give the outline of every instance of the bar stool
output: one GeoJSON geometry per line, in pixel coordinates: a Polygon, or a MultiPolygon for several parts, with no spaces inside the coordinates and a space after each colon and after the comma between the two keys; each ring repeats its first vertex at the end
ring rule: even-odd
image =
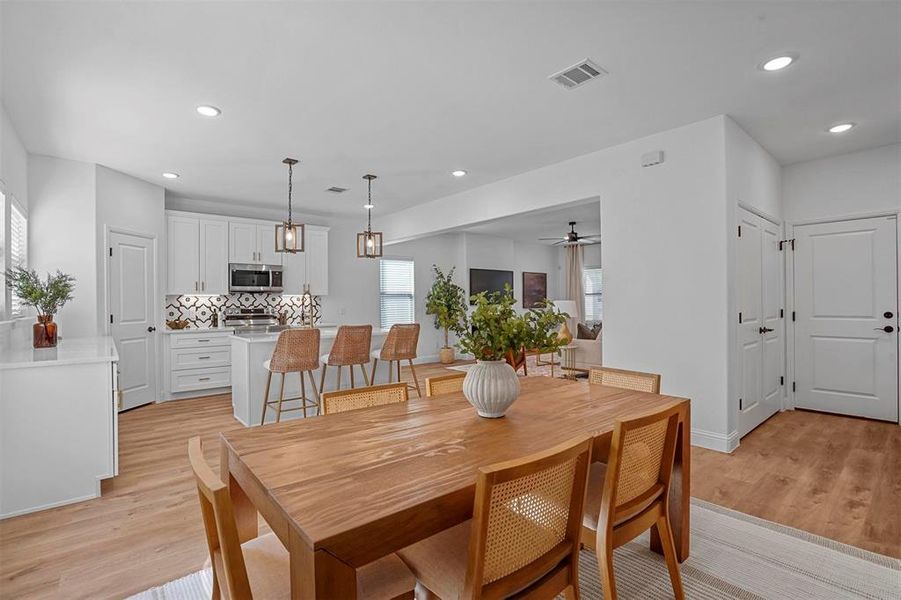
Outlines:
{"type": "Polygon", "coordinates": [[[302,409],[305,418],[309,409],[319,409],[320,404],[318,392],[312,372],[319,367],[318,358],[320,342],[320,330],[307,328],[282,331],[278,338],[271,358],[262,363],[268,374],[263,401],[261,425],[265,423],[267,408],[272,405],[276,413],[276,422],[280,422],[281,413],[302,409]],[[284,398],[285,374],[295,372],[300,374],[301,397],[284,398]],[[269,400],[270,389],[273,373],[281,374],[280,390],[278,400],[269,400]],[[305,388],[304,377],[305,372],[308,376],[315,396],[315,400],[308,399],[305,388]],[[287,409],[282,408],[283,402],[301,400],[301,406],[287,409]]]}
{"type": "Polygon", "coordinates": [[[420,388],[413,363],[413,359],[417,357],[417,350],[420,326],[417,322],[412,324],[396,324],[391,327],[382,348],[372,352],[373,363],[372,372],[374,379],[378,360],[388,361],[388,382],[392,382],[393,372],[391,363],[396,362],[397,381],[401,383],[401,360],[408,360],[412,374],[414,385],[408,387],[416,390],[419,397],[421,397],[420,388]]]}
{"type": "Polygon", "coordinates": [[[333,345],[329,354],[321,356],[322,370],[320,384],[320,393],[324,390],[327,366],[338,366],[336,375],[337,389],[341,389],[341,366],[349,366],[351,387],[355,387],[353,366],[359,365],[362,372],[366,386],[370,386],[370,380],[365,367],[369,357],[372,329],[372,325],[345,325],[339,327],[333,345]]]}

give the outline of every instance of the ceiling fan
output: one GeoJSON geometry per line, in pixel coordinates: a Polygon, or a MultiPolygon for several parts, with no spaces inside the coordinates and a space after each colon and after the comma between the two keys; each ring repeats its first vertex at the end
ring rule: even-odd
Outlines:
{"type": "Polygon", "coordinates": [[[585,236],[581,235],[575,231],[574,227],[576,223],[574,220],[568,223],[571,229],[562,238],[538,238],[542,241],[558,240],[552,245],[562,245],[566,246],[577,245],[591,245],[600,244],[600,234],[586,235],[585,236]]]}

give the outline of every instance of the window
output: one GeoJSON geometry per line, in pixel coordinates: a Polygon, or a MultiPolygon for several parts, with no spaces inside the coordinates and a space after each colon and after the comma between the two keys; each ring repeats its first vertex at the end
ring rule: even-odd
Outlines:
{"type": "MultiPolygon", "coordinates": [[[[9,264],[9,268],[20,267],[27,267],[27,219],[14,201],[12,202],[10,208],[9,264]]],[[[10,295],[10,316],[14,318],[23,317],[25,308],[18,296],[10,295]]]]}
{"type": "Polygon", "coordinates": [[[389,329],[393,324],[402,323],[413,323],[415,319],[414,298],[414,261],[409,259],[380,259],[380,325],[382,329],[389,329]]]}
{"type": "Polygon", "coordinates": [[[585,268],[583,272],[584,304],[584,318],[585,322],[598,322],[602,321],[603,315],[602,285],[602,272],[601,268],[585,268]]]}

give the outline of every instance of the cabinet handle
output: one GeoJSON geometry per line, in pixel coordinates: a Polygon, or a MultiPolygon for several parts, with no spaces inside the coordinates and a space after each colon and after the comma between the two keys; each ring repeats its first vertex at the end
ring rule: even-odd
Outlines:
{"type": "Polygon", "coordinates": [[[201,291],[204,291],[205,289],[205,281],[201,281],[201,291]]]}
{"type": "Polygon", "coordinates": [[[195,291],[198,291],[198,283],[199,282],[195,281],[195,291]]]}
{"type": "Polygon", "coordinates": [[[208,377],[201,377],[203,378],[199,378],[198,381],[208,381],[211,379],[208,377]]]}
{"type": "Polygon", "coordinates": [[[208,356],[202,356],[198,357],[198,360],[210,359],[212,357],[208,356]]]}
{"type": "Polygon", "coordinates": [[[207,343],[211,340],[207,339],[200,339],[196,341],[199,343],[207,343]]]}

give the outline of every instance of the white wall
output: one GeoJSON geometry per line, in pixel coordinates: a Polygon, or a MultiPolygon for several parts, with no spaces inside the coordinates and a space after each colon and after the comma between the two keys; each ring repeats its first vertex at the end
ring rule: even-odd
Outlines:
{"type": "Polygon", "coordinates": [[[59,323],[59,336],[64,337],[96,336],[98,328],[97,312],[98,282],[96,263],[96,170],[93,164],[50,157],[31,155],[28,162],[29,218],[29,263],[40,274],[60,270],[75,277],[74,298],[61,310],[56,319],[59,323]]]}
{"type": "Polygon", "coordinates": [[[97,321],[101,331],[107,331],[106,292],[107,229],[111,228],[156,236],[156,252],[157,278],[155,314],[163,314],[166,273],[166,239],[165,192],[164,188],[101,166],[96,165],[96,267],[98,275],[97,304],[97,321]]]}
{"type": "Polygon", "coordinates": [[[596,197],[601,199],[601,229],[605,275],[605,308],[604,343],[605,363],[611,366],[660,372],[664,393],[691,397],[694,434],[698,442],[709,446],[726,440],[730,432],[728,409],[728,250],[729,212],[726,197],[724,142],[726,117],[720,116],[616,146],[395,213],[384,230],[390,241],[406,240],[488,220],[596,197]],[[640,155],[651,150],[664,150],[666,162],[650,169],[640,167],[640,155]]]}
{"type": "Polygon", "coordinates": [[[784,166],[782,192],[785,205],[785,218],[789,223],[816,219],[864,215],[869,213],[901,210],[901,143],[878,148],[841,155],[813,161],[784,166]]]}

